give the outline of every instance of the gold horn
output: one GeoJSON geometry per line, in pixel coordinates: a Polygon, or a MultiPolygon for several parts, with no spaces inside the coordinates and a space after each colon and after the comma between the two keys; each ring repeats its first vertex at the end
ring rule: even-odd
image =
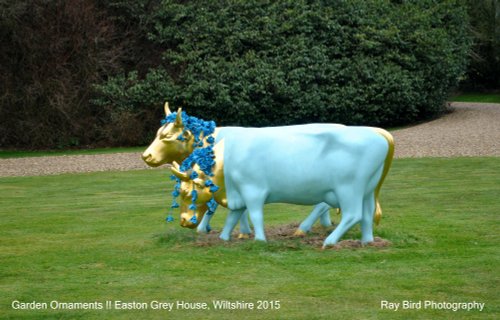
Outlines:
{"type": "Polygon", "coordinates": [[[169,103],[167,102],[169,101],[165,102],[164,107],[165,115],[167,116],[171,114],[171,112],[169,108],[169,103]]]}
{"type": "Polygon", "coordinates": [[[177,127],[181,127],[183,126],[182,119],[182,108],[179,108],[177,112],[177,114],[175,122],[175,124],[173,124],[177,127]]]}
{"type": "Polygon", "coordinates": [[[170,168],[172,172],[175,176],[183,181],[189,181],[190,179],[190,173],[188,172],[182,172],[178,163],[174,161],[171,168],[170,168]]]}

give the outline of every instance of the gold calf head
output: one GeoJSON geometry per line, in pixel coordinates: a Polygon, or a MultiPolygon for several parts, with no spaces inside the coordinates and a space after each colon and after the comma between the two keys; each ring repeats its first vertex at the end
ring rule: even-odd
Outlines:
{"type": "Polygon", "coordinates": [[[196,228],[206,212],[208,211],[208,203],[212,197],[212,194],[209,187],[205,186],[206,177],[204,173],[199,170],[196,170],[197,165],[191,170],[187,172],[182,172],[177,162],[173,162],[173,165],[170,169],[175,176],[181,180],[180,187],[179,201],[181,226],[189,228],[196,228]],[[194,170],[198,173],[199,177],[194,179],[190,178],[193,169],[194,170]],[[196,195],[193,202],[193,191],[196,195]],[[197,207],[193,209],[192,204],[197,207]],[[196,216],[196,220],[192,218],[196,216]]]}

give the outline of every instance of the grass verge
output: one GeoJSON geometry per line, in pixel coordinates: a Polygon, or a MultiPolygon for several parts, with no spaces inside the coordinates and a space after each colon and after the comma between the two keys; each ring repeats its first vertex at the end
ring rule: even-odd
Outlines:
{"type": "MultiPolygon", "coordinates": [[[[75,319],[163,319],[171,317],[177,319],[376,319],[478,319],[495,318],[500,310],[498,266],[500,261],[498,222],[500,183],[500,163],[497,158],[459,158],[455,159],[396,159],[382,191],[381,203],[384,213],[381,225],[375,228],[375,235],[391,241],[390,247],[331,250],[322,251],[319,246],[305,244],[297,240],[275,240],[265,243],[238,241],[198,246],[198,236],[191,230],[180,228],[177,223],[167,224],[163,220],[171,198],[168,193],[173,188],[167,172],[147,170],[32,177],[0,178],[0,291],[0,314],[6,319],[68,318],[75,319]],[[381,300],[399,303],[403,301],[470,302],[475,301],[487,304],[483,311],[458,311],[429,309],[381,310],[381,300]],[[175,309],[171,311],[152,309],[152,301],[173,302],[207,303],[211,310],[175,309]],[[103,302],[104,310],[86,310],[50,309],[50,301],[67,302],[103,302]],[[244,301],[265,309],[215,310],[211,302],[215,300],[244,301]],[[47,310],[14,310],[11,304],[15,301],[48,303],[47,310]],[[145,303],[146,309],[115,309],[116,302],[145,303]],[[113,302],[113,309],[105,310],[105,301],[113,302]]],[[[265,207],[266,226],[272,227],[303,220],[311,208],[276,203],[265,207]]],[[[213,228],[221,230],[226,212],[219,210],[213,220],[213,228]]],[[[359,228],[355,228],[343,238],[359,238],[359,228]]]]}
{"type": "Polygon", "coordinates": [[[465,93],[455,96],[451,98],[451,101],[458,102],[467,102],[488,103],[499,103],[500,105],[500,93],[476,93],[473,92],[469,93],[465,93]]]}
{"type": "Polygon", "coordinates": [[[124,147],[122,148],[106,148],[86,149],[64,150],[49,150],[35,151],[13,150],[0,150],[0,158],[11,158],[32,157],[51,156],[74,155],[82,155],[105,154],[113,153],[136,152],[143,152],[147,147],[124,147]]]}

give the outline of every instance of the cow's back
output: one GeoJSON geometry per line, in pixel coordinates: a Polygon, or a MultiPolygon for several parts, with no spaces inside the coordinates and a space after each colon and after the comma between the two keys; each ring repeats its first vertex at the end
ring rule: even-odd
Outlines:
{"type": "Polygon", "coordinates": [[[287,202],[292,200],[296,203],[311,204],[322,202],[324,194],[330,191],[343,181],[355,180],[356,177],[370,176],[383,165],[388,148],[387,141],[370,127],[353,127],[331,124],[309,124],[305,125],[258,128],[227,127],[220,130],[218,139],[224,138],[224,172],[229,204],[233,203],[237,207],[243,202],[241,198],[246,188],[258,192],[267,193],[266,202],[287,202]]]}

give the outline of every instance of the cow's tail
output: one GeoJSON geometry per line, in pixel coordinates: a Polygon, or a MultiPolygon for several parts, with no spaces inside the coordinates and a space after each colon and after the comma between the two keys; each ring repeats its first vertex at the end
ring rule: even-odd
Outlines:
{"type": "Polygon", "coordinates": [[[375,196],[376,208],[374,216],[374,221],[377,226],[381,219],[382,215],[382,211],[379,202],[379,193],[382,185],[388,173],[391,166],[394,154],[394,140],[392,135],[387,131],[383,129],[379,128],[373,128],[376,132],[382,136],[387,140],[389,147],[385,160],[384,165],[383,172],[378,184],[375,190],[375,196]]]}

